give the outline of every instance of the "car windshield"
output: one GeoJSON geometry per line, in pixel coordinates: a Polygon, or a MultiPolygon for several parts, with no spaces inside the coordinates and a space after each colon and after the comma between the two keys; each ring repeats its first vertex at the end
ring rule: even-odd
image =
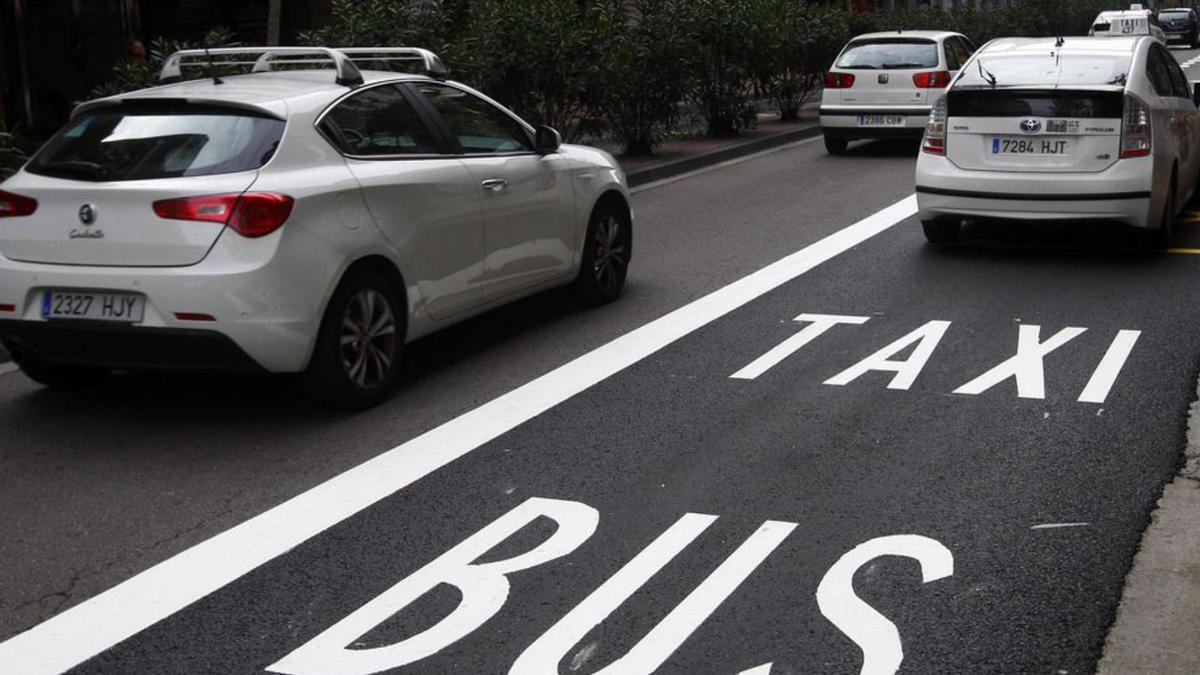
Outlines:
{"type": "Polygon", "coordinates": [[[902,69],[935,68],[939,63],[937,44],[933,41],[919,40],[888,39],[854,42],[849,45],[834,66],[841,69],[902,69]]]}
{"type": "Polygon", "coordinates": [[[178,106],[172,110],[159,107],[148,109],[107,108],[81,114],[58,133],[28,165],[27,170],[36,174],[86,181],[116,181],[211,175],[257,169],[269,160],[281,139],[285,123],[277,119],[232,110],[178,106]]]}
{"type": "Polygon", "coordinates": [[[979,56],[974,67],[970,67],[965,70],[957,86],[965,88],[1008,86],[1028,87],[1063,86],[1123,86],[1127,80],[1131,59],[1130,55],[1086,54],[1063,54],[1055,56],[1048,55],[1035,55],[979,56]]]}

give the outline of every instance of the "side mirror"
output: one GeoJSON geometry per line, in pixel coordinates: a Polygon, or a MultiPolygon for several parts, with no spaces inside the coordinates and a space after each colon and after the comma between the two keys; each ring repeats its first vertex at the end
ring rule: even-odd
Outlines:
{"type": "Polygon", "coordinates": [[[1200,81],[1192,82],[1192,99],[1195,104],[1200,108],[1200,81]]]}
{"type": "Polygon", "coordinates": [[[562,141],[560,133],[554,129],[548,126],[541,126],[536,129],[534,146],[535,152],[541,155],[546,155],[555,153],[561,145],[562,141]]]}

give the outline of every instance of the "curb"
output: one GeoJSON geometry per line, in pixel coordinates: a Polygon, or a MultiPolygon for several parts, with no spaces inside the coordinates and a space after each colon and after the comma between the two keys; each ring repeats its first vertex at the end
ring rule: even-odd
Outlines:
{"type": "Polygon", "coordinates": [[[1178,475],[1164,487],[1126,579],[1115,620],[1109,632],[1097,671],[1098,675],[1115,675],[1134,672],[1157,673],[1200,673],[1200,562],[1200,490],[1200,399],[1190,406],[1184,463],[1178,475]]]}
{"type": "Polygon", "coordinates": [[[821,129],[819,123],[812,123],[801,127],[774,135],[746,141],[696,155],[637,170],[627,172],[627,181],[631,188],[683,174],[726,161],[820,135],[821,129]]]}

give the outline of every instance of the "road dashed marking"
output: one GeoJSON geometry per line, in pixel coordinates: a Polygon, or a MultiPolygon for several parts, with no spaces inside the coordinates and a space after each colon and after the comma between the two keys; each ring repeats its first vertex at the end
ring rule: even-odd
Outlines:
{"type": "Polygon", "coordinates": [[[1180,64],[1182,69],[1186,69],[1198,64],[1200,64],[1200,54],[1180,64]]]}

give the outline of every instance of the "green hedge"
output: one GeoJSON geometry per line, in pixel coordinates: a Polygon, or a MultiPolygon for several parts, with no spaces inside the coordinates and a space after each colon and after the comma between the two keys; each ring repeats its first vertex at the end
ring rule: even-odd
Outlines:
{"type": "MultiPolygon", "coordinates": [[[[1012,8],[980,11],[969,7],[947,12],[928,8],[858,13],[802,0],[334,0],[329,25],[300,37],[302,44],[335,46],[420,45],[438,52],[457,78],[488,93],[534,123],[546,123],[560,129],[569,141],[600,133],[621,141],[630,153],[649,153],[666,135],[678,128],[685,112],[701,117],[709,135],[734,135],[754,127],[760,103],[768,102],[783,119],[796,119],[803,104],[819,92],[823,74],[846,40],[854,35],[879,30],[947,29],[964,33],[979,45],[997,36],[1083,35],[1100,10],[1128,6],[1120,0],[1021,0],[1012,8]]],[[[151,84],[155,66],[165,49],[155,49],[149,62],[117,64],[112,82],[95,93],[111,93],[151,84]]]]}

